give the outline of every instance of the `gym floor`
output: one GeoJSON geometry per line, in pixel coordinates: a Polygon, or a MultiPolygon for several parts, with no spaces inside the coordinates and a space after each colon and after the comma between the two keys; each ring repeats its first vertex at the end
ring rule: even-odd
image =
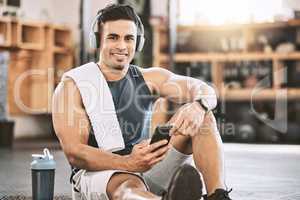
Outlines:
{"type": "MultiPolygon", "coordinates": [[[[231,195],[234,200],[300,200],[300,145],[275,145],[235,144],[227,143],[224,145],[226,160],[226,181],[228,186],[233,188],[231,195]]],[[[4,149],[0,149],[0,199],[6,199],[5,196],[31,196],[31,175],[30,166],[32,153],[38,153],[42,152],[42,148],[38,147],[32,148],[33,145],[26,145],[12,150],[4,149]],[[29,150],[28,146],[32,147],[29,150]]],[[[71,190],[68,182],[69,180],[70,169],[62,151],[58,149],[57,143],[50,145],[51,151],[54,155],[57,165],[55,180],[55,196],[71,197],[71,190]]]]}

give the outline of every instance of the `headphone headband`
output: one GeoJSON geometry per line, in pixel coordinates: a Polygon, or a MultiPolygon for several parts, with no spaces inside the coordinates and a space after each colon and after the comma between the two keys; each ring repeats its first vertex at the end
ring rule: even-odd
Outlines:
{"type": "Polygon", "coordinates": [[[94,31],[95,27],[95,25],[96,25],[99,18],[102,14],[102,12],[99,12],[93,20],[92,23],[90,30],[89,36],[90,46],[92,48],[98,48],[97,39],[96,37],[98,36],[94,35],[96,34],[94,33],[99,31],[94,31]]]}

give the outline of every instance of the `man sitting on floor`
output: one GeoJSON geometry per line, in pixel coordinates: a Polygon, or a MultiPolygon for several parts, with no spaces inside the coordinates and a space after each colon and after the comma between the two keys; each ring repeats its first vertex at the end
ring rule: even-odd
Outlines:
{"type": "Polygon", "coordinates": [[[141,21],[131,6],[112,4],[99,11],[92,28],[97,25],[98,31],[90,33],[94,43],[99,49],[99,61],[95,63],[89,63],[66,72],[54,93],[52,110],[54,128],[66,156],[72,167],[73,198],[94,199],[131,199],[197,200],[202,197],[202,184],[198,171],[202,174],[209,200],[230,200],[224,181],[224,160],[221,140],[212,110],[216,107],[217,101],[214,89],[202,81],[189,77],[177,75],[165,69],[154,67],[145,69],[130,64],[136,51],[141,51],[144,42],[143,27],[141,21]],[[168,123],[174,127],[170,130],[171,137],[169,145],[163,140],[149,145],[149,127],[151,116],[152,103],[159,97],[163,97],[177,103],[184,103],[173,116],[168,123]],[[192,156],[197,169],[187,164],[192,156]],[[111,112],[107,112],[111,106],[115,109],[111,112]],[[110,128],[116,122],[118,127],[110,128]],[[97,108],[102,112],[94,112],[97,108]],[[120,129],[121,140],[118,134],[120,129]],[[113,148],[114,146],[123,148],[113,148]]]}

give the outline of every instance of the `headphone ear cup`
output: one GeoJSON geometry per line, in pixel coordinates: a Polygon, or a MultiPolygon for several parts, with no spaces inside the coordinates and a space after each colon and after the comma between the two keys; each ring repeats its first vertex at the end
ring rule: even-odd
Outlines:
{"type": "Polygon", "coordinates": [[[140,35],[137,35],[136,41],[136,45],[135,50],[137,53],[139,51],[140,37],[140,35]]]}
{"type": "Polygon", "coordinates": [[[94,32],[95,44],[95,48],[99,48],[100,46],[99,33],[100,32],[94,32]]]}
{"type": "Polygon", "coordinates": [[[136,46],[136,50],[137,52],[141,52],[143,48],[145,40],[145,39],[142,35],[138,35],[137,38],[136,46]]]}

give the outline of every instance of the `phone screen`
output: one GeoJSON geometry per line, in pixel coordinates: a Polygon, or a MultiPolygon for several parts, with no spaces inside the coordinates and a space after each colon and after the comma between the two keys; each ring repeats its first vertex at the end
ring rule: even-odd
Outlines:
{"type": "Polygon", "coordinates": [[[165,126],[160,126],[156,127],[155,131],[151,139],[150,145],[151,144],[152,144],[161,140],[167,139],[169,143],[169,141],[171,137],[169,134],[169,132],[172,127],[171,125],[163,125],[165,126]]]}

